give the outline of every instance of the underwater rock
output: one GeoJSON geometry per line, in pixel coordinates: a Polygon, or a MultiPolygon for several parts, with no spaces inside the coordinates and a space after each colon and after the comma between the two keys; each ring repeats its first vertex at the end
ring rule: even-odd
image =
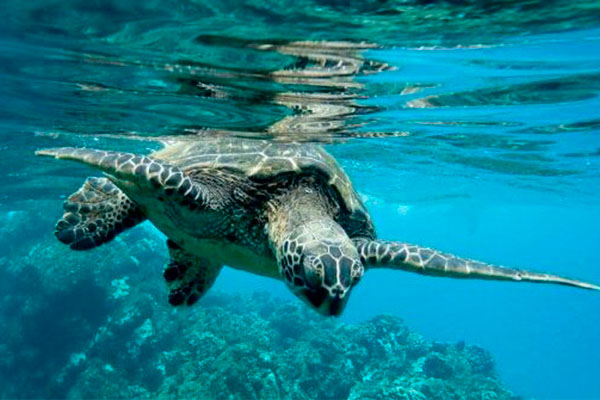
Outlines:
{"type": "Polygon", "coordinates": [[[211,292],[193,308],[175,311],[166,302],[166,291],[160,272],[165,259],[164,238],[143,228],[129,232],[106,246],[84,253],[70,251],[44,232],[42,238],[12,247],[10,257],[0,258],[0,286],[10,281],[11,288],[0,301],[2,342],[0,348],[0,398],[138,398],[281,399],[303,400],[314,399],[511,399],[515,397],[495,377],[493,360],[488,352],[473,345],[432,343],[411,330],[398,318],[384,315],[359,324],[348,324],[319,315],[298,302],[284,301],[264,293],[233,295],[211,292]]]}
{"type": "MultiPolygon", "coordinates": [[[[148,235],[145,229],[124,240],[118,240],[91,253],[71,252],[51,235],[55,216],[46,214],[43,206],[24,211],[10,211],[12,216],[2,215],[0,219],[3,223],[1,230],[7,235],[2,242],[8,251],[0,259],[0,290],[5,294],[0,299],[0,330],[2,338],[0,369],[0,398],[64,397],[73,381],[95,360],[94,345],[97,340],[101,344],[99,352],[104,354],[111,346],[105,347],[100,332],[126,305],[142,298],[141,293],[147,293],[146,306],[155,309],[155,298],[164,295],[162,282],[149,276],[160,275],[161,262],[165,257],[163,252],[164,242],[158,234],[148,235]],[[145,268],[137,267],[134,257],[145,260],[152,256],[154,263],[145,268]],[[136,280],[136,285],[125,294],[127,278],[136,280]],[[126,253],[131,257],[121,257],[126,253]],[[131,302],[125,301],[130,296],[131,302]]],[[[116,337],[117,346],[113,347],[118,351],[123,351],[121,339],[116,337]]],[[[137,311],[144,309],[143,305],[135,305],[137,311]]]]}
{"type": "Polygon", "coordinates": [[[486,351],[482,348],[474,345],[470,345],[465,350],[468,355],[468,359],[473,372],[478,373],[489,374],[493,372],[494,366],[494,362],[492,357],[490,353],[486,351]]]}
{"type": "Polygon", "coordinates": [[[448,379],[452,377],[454,371],[451,365],[444,359],[438,355],[432,354],[426,358],[423,367],[423,371],[426,376],[436,378],[444,379],[448,379]]]}
{"type": "Polygon", "coordinates": [[[108,324],[103,334],[113,331],[114,341],[106,351],[98,341],[95,351],[88,354],[87,368],[81,372],[69,392],[73,398],[93,391],[93,386],[103,381],[93,378],[118,371],[120,382],[114,389],[102,388],[105,397],[157,397],[161,398],[246,399],[477,399],[485,398],[508,399],[515,398],[497,379],[487,363],[489,355],[479,347],[433,344],[422,340],[410,340],[416,336],[397,318],[384,316],[359,324],[345,324],[310,313],[302,305],[281,300],[262,294],[233,296],[213,292],[202,300],[199,307],[181,312],[157,311],[131,317],[133,327],[124,331],[117,325],[108,324]],[[151,350],[135,354],[126,350],[141,341],[141,347],[154,340],[151,350]],[[105,365],[110,365],[113,370],[107,371],[105,365]]]}

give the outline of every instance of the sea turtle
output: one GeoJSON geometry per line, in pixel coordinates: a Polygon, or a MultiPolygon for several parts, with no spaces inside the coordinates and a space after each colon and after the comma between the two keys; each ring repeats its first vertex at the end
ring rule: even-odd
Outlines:
{"type": "Polygon", "coordinates": [[[64,202],[64,216],[57,222],[55,236],[74,250],[89,249],[109,241],[119,233],[147,219],[166,235],[170,258],[163,274],[170,290],[167,301],[174,306],[193,304],[210,288],[224,265],[284,281],[294,293],[324,315],[341,315],[352,288],[359,282],[365,270],[373,268],[390,268],[437,276],[555,283],[599,290],[599,286],[553,275],[490,265],[402,242],[378,240],[370,216],[348,177],[334,158],[318,145],[235,139],[212,139],[174,142],[148,156],[83,148],[59,148],[40,150],[36,154],[81,162],[104,172],[105,177],[90,178],[64,202]]]}

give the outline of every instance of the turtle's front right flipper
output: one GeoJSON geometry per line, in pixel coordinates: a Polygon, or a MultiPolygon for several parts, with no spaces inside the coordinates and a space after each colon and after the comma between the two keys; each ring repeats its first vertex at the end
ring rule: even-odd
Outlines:
{"type": "Polygon", "coordinates": [[[88,178],[80,189],[71,195],[64,203],[64,216],[56,223],[55,234],[58,239],[75,250],[86,250],[98,246],[111,240],[119,233],[140,223],[146,218],[139,208],[118,188],[107,178],[88,178]]]}
{"type": "Polygon", "coordinates": [[[365,268],[385,268],[398,269],[433,276],[463,278],[472,278],[496,280],[521,281],[561,284],[585,289],[600,290],[600,286],[554,275],[491,265],[473,260],[462,258],[435,250],[399,242],[378,240],[356,239],[355,244],[365,268]]]}

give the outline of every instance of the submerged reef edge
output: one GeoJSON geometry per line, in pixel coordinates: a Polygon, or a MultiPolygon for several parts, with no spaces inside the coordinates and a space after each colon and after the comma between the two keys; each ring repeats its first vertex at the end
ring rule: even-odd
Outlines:
{"type": "Polygon", "coordinates": [[[5,293],[0,300],[0,331],[4,337],[0,344],[0,398],[164,398],[245,399],[517,399],[496,377],[492,356],[480,347],[463,343],[433,343],[410,329],[396,316],[380,316],[362,323],[350,324],[319,316],[297,301],[283,300],[265,293],[229,294],[213,290],[195,306],[182,312],[174,310],[167,304],[160,270],[167,257],[163,239],[148,226],[143,226],[96,250],[85,252],[70,251],[39,226],[53,226],[41,207],[36,211],[11,211],[0,215],[2,235],[11,239],[0,244],[0,289],[5,293]]]}

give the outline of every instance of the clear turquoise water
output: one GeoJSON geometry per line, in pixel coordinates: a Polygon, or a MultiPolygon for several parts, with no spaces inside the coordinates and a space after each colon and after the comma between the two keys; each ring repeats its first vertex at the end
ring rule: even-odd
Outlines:
{"type": "MultiPolygon", "coordinates": [[[[146,151],[158,147],[147,138],[183,135],[260,137],[275,140],[322,141],[344,166],[369,207],[381,238],[404,240],[503,265],[541,270],[595,282],[600,280],[598,261],[600,170],[600,8],[596,2],[445,2],[364,2],[353,8],[342,2],[295,1],[275,6],[258,1],[227,1],[217,5],[197,1],[155,2],[5,1],[0,6],[0,147],[0,212],[4,222],[2,256],[10,262],[12,246],[30,246],[52,234],[52,222],[22,228],[12,214],[38,212],[42,203],[50,222],[60,215],[61,196],[72,192],[89,172],[84,167],[51,163],[34,157],[32,151],[40,147],[71,145],[146,151]],[[265,50],[265,44],[284,44],[294,40],[365,41],[379,46],[349,54],[393,66],[379,73],[325,78],[318,82],[293,82],[273,78],[273,71],[302,68],[302,56],[281,50],[265,50]],[[295,113],[281,98],[282,93],[335,95],[318,105],[336,104],[351,108],[347,115],[321,118],[335,128],[311,130],[301,123],[296,130],[273,131],[272,126],[295,113]]],[[[491,351],[497,362],[499,374],[509,389],[522,396],[540,398],[600,398],[600,315],[600,296],[596,293],[551,286],[437,279],[390,271],[370,271],[355,291],[342,320],[361,321],[381,313],[395,314],[432,340],[476,343],[491,351]]],[[[228,269],[218,280],[215,289],[233,293],[265,289],[285,298],[293,298],[282,284],[228,269]]],[[[15,288],[3,282],[6,297],[15,288]]]]}

